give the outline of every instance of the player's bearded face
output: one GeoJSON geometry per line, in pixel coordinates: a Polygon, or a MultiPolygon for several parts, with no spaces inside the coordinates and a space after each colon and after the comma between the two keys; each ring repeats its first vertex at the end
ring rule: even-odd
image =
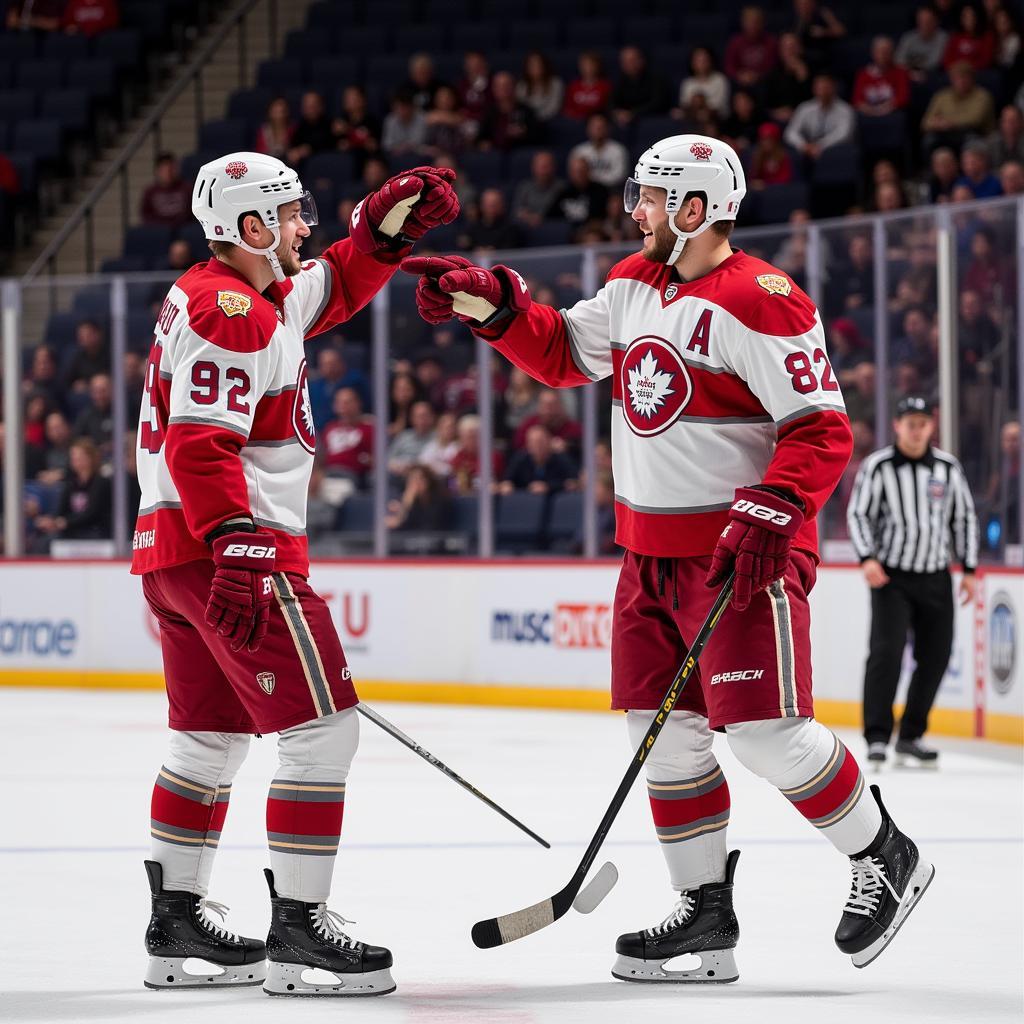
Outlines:
{"type": "Polygon", "coordinates": [[[279,211],[281,241],[276,251],[282,270],[286,276],[294,276],[301,271],[301,247],[304,240],[310,233],[309,227],[303,222],[299,213],[299,203],[283,205],[279,211]]]}
{"type": "Polygon", "coordinates": [[[665,209],[666,194],[664,190],[645,187],[641,191],[641,199],[632,215],[644,235],[642,252],[645,259],[657,263],[664,263],[670,258],[675,245],[676,238],[669,225],[669,215],[665,209]]]}

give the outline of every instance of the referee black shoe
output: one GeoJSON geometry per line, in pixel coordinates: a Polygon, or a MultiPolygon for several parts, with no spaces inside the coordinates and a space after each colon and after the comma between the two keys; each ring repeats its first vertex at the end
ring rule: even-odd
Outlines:
{"type": "Polygon", "coordinates": [[[925,746],[918,740],[909,740],[899,739],[895,745],[896,761],[899,766],[905,766],[913,764],[921,767],[938,768],[938,752],[925,746]]]}

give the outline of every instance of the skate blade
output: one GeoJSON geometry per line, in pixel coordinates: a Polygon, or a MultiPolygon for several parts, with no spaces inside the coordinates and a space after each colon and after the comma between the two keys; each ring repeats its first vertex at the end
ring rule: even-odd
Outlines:
{"type": "Polygon", "coordinates": [[[690,970],[667,970],[664,965],[676,957],[647,961],[622,955],[618,956],[611,973],[617,979],[630,982],[651,983],[731,983],[739,978],[733,949],[702,951],[691,954],[700,958],[700,966],[690,970]]]}
{"type": "Polygon", "coordinates": [[[914,770],[933,771],[938,769],[939,763],[939,759],[937,758],[930,761],[921,761],[908,755],[896,755],[894,762],[896,768],[908,770],[914,770]]]}
{"type": "Polygon", "coordinates": [[[369,997],[388,994],[396,990],[396,986],[389,969],[363,973],[336,973],[323,969],[297,964],[270,962],[264,988],[266,994],[274,996],[369,997]]]}
{"type": "Polygon", "coordinates": [[[855,967],[864,968],[873,962],[885,949],[893,939],[928,888],[935,875],[935,867],[931,864],[920,859],[909,880],[899,908],[891,923],[884,933],[873,943],[858,953],[852,955],[851,959],[855,967]]]}
{"type": "Polygon", "coordinates": [[[263,960],[241,965],[218,965],[204,959],[193,957],[151,957],[143,985],[151,989],[187,989],[255,986],[263,983],[267,974],[267,961],[263,960]]]}

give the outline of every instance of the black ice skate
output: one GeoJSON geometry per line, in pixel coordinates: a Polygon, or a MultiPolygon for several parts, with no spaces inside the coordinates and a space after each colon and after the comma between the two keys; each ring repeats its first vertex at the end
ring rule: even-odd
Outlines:
{"type": "Polygon", "coordinates": [[[621,935],[616,944],[617,959],[612,969],[613,976],[622,980],[638,982],[721,983],[737,981],[738,974],[733,951],[739,939],[739,927],[733,908],[733,881],[739,850],[734,850],[728,854],[725,882],[704,884],[698,889],[681,893],[677,907],[661,924],[637,933],[621,935]],[[668,961],[689,954],[697,954],[701,965],[690,969],[668,969],[665,965],[668,961]]]}
{"type": "Polygon", "coordinates": [[[933,769],[938,767],[938,752],[925,746],[918,740],[909,740],[899,739],[895,745],[896,762],[897,767],[903,767],[914,766],[933,769]]]}
{"type": "Polygon", "coordinates": [[[895,826],[882,803],[878,786],[871,785],[871,791],[882,813],[883,826],[872,845],[861,854],[850,858],[853,875],[851,892],[835,935],[836,942],[841,951],[851,955],[854,966],[862,969],[876,959],[892,940],[929,885],[935,873],[934,866],[922,859],[915,844],[895,826]]]}
{"type": "Polygon", "coordinates": [[[868,747],[867,759],[871,766],[877,771],[881,769],[885,764],[887,755],[886,744],[879,742],[871,742],[868,747]]]}
{"type": "Polygon", "coordinates": [[[266,976],[266,947],[262,941],[237,936],[211,921],[205,914],[209,910],[224,918],[227,908],[189,892],[165,891],[162,886],[162,866],[157,862],[146,860],[145,865],[152,894],[152,914],[145,939],[150,960],[144,984],[149,988],[208,988],[216,986],[252,986],[261,984],[266,976]],[[186,970],[186,961],[192,961],[198,970],[186,970]]]}
{"type": "Polygon", "coordinates": [[[272,905],[272,920],[267,942],[267,954],[270,962],[264,990],[269,995],[303,996],[376,996],[393,992],[396,987],[390,972],[393,960],[389,949],[369,945],[352,939],[339,926],[347,922],[339,915],[328,911],[324,903],[309,903],[277,896],[272,870],[265,869],[272,905]]]}

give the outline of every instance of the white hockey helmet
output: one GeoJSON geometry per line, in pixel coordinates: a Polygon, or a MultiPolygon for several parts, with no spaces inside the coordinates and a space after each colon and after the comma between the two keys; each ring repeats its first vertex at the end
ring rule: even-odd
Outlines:
{"type": "Polygon", "coordinates": [[[301,202],[300,216],[309,227],[317,223],[316,205],[310,193],[302,186],[297,173],[275,157],[259,153],[238,152],[226,155],[203,165],[197,174],[192,197],[192,212],[202,225],[207,239],[230,242],[250,252],[267,257],[278,282],[286,279],[275,252],[280,242],[278,206],[297,200],[301,202]],[[239,218],[246,213],[256,213],[274,236],[274,243],[266,249],[257,249],[242,241],[239,231],[239,218]]]}
{"type": "Polygon", "coordinates": [[[626,181],[624,192],[624,207],[631,214],[639,201],[641,185],[666,189],[666,210],[669,215],[669,226],[678,239],[667,264],[672,265],[679,259],[687,239],[698,236],[718,221],[734,221],[746,192],[745,177],[740,160],[731,146],[714,138],[697,135],[677,135],[660,140],[643,153],[636,164],[633,176],[626,181]],[[693,192],[704,192],[707,197],[705,221],[693,232],[680,231],[675,222],[675,215],[682,206],[685,196],[693,192]]]}

